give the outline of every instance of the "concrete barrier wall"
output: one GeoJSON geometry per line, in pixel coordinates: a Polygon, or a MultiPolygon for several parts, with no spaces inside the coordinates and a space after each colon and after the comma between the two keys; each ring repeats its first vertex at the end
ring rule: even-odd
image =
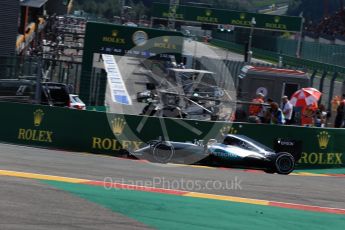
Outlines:
{"type": "Polygon", "coordinates": [[[233,133],[246,135],[272,148],[274,140],[279,137],[284,138],[289,138],[303,141],[303,153],[298,167],[308,168],[315,167],[345,167],[345,129],[327,129],[311,128],[240,123],[234,123],[190,121],[182,121],[177,119],[147,118],[140,116],[109,114],[101,112],[69,110],[69,109],[0,102],[1,109],[0,118],[1,125],[0,134],[0,141],[18,144],[62,149],[67,150],[102,154],[117,155],[120,149],[136,149],[144,146],[145,142],[166,136],[172,141],[187,141],[202,140],[206,141],[211,138],[218,137],[225,133],[233,133]]]}

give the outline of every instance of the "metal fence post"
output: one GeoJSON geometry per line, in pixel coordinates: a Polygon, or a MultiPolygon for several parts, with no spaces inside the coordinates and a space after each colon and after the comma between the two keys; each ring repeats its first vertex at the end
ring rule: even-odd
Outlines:
{"type": "Polygon", "coordinates": [[[36,89],[35,102],[38,104],[42,103],[41,102],[41,87],[42,71],[42,59],[40,58],[38,58],[37,63],[37,71],[36,75],[37,73],[36,82],[36,89]]]}
{"type": "MultiPolygon", "coordinates": [[[[328,72],[325,70],[322,75],[321,79],[320,80],[319,90],[322,94],[323,93],[324,83],[324,81],[327,76],[328,72]]],[[[321,95],[319,102],[319,105],[322,101],[322,97],[321,95]]]]}
{"type": "Polygon", "coordinates": [[[63,75],[62,70],[63,70],[62,66],[62,62],[59,62],[59,68],[58,75],[59,73],[58,80],[58,82],[61,78],[62,73],[63,75]]]}
{"type": "Polygon", "coordinates": [[[310,86],[313,87],[314,80],[317,73],[317,70],[315,69],[312,74],[310,80],[311,78],[310,82],[310,86]]]}
{"type": "Polygon", "coordinates": [[[322,92],[323,90],[324,85],[324,81],[327,76],[328,72],[325,70],[323,73],[323,74],[320,80],[319,91],[322,92]]]}
{"type": "Polygon", "coordinates": [[[236,71],[235,74],[236,84],[236,88],[238,87],[239,81],[239,75],[243,67],[246,63],[242,62],[238,61],[240,62],[237,62],[236,70],[234,71],[236,71]]]}

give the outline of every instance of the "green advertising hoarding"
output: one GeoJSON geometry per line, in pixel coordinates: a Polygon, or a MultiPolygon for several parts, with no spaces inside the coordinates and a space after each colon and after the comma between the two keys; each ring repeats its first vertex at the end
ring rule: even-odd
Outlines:
{"type": "Polygon", "coordinates": [[[89,96],[90,92],[94,55],[95,54],[108,54],[122,56],[126,55],[131,57],[156,59],[163,60],[168,59],[173,55],[177,60],[181,59],[183,47],[183,34],[179,32],[162,30],[146,28],[125,26],[107,23],[91,22],[87,22],[84,45],[84,49],[82,67],[82,72],[80,84],[80,90],[79,94],[82,100],[88,105],[92,105],[89,96]]]}
{"type": "Polygon", "coordinates": [[[178,32],[161,30],[126,26],[111,24],[92,22],[88,22],[86,28],[85,47],[86,53],[97,53],[118,55],[120,56],[129,55],[146,58],[153,56],[158,53],[171,54],[181,54],[183,42],[182,34],[178,32]],[[129,52],[136,47],[145,47],[150,53],[139,53],[137,54],[129,52]],[[147,40],[158,38],[154,47],[148,47],[147,40]],[[172,39],[170,40],[166,38],[173,36],[182,38],[180,40],[172,39]]]}
{"type": "Polygon", "coordinates": [[[255,29],[271,30],[284,31],[299,32],[301,29],[302,21],[302,17],[280,16],[254,13],[234,11],[199,7],[187,6],[181,5],[177,7],[176,14],[172,15],[169,10],[169,4],[153,3],[153,17],[158,18],[169,19],[167,18],[175,17],[176,20],[181,21],[200,22],[201,23],[233,25],[239,27],[251,27],[251,21],[254,17],[256,22],[255,29]]]}
{"type": "Polygon", "coordinates": [[[84,152],[96,153],[117,156],[121,148],[134,150],[144,147],[146,142],[168,135],[170,140],[182,142],[192,142],[196,140],[203,140],[205,144],[210,137],[208,133],[212,130],[214,134],[224,134],[228,133],[246,135],[272,148],[275,138],[288,138],[302,141],[302,156],[297,167],[310,168],[320,168],[345,167],[345,129],[319,128],[239,123],[209,122],[193,120],[186,120],[129,115],[109,114],[101,112],[83,111],[53,107],[0,102],[2,110],[0,114],[1,127],[0,132],[0,141],[31,146],[38,146],[84,152]]]}

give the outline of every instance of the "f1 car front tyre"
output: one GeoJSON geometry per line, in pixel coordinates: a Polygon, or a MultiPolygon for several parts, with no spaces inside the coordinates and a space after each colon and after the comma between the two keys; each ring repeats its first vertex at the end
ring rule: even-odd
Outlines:
{"type": "Polygon", "coordinates": [[[171,144],[164,142],[157,142],[153,147],[153,149],[152,153],[155,161],[164,164],[169,163],[173,156],[175,151],[173,146],[171,144]]]}
{"type": "Polygon", "coordinates": [[[283,174],[285,175],[289,174],[294,170],[295,166],[295,160],[293,156],[289,153],[285,152],[280,152],[282,153],[278,153],[274,163],[275,167],[275,171],[279,174],[283,174]]]}

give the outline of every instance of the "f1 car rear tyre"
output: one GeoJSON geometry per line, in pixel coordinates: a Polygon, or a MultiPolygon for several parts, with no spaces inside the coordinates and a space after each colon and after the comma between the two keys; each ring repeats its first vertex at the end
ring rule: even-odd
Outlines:
{"type": "Polygon", "coordinates": [[[275,161],[275,168],[277,173],[286,175],[290,173],[294,170],[295,166],[295,160],[293,156],[289,153],[285,152],[280,152],[282,153],[278,153],[276,158],[275,161]]]}
{"type": "Polygon", "coordinates": [[[164,142],[159,142],[154,145],[152,153],[153,155],[154,160],[157,162],[162,163],[164,164],[169,163],[173,156],[175,151],[173,146],[171,144],[164,142]]]}

